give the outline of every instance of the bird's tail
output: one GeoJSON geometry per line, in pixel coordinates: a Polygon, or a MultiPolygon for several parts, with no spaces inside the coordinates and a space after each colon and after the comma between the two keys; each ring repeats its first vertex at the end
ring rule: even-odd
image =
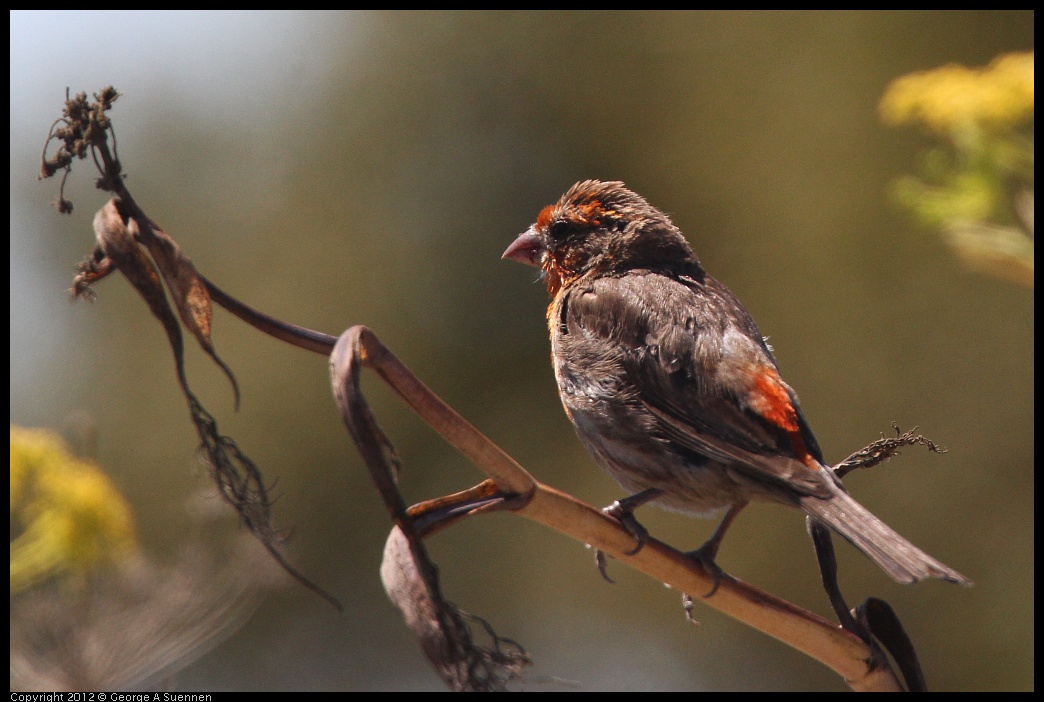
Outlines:
{"type": "Polygon", "coordinates": [[[912,583],[932,577],[967,586],[973,584],[969,579],[925,553],[896,532],[839,488],[832,497],[825,499],[809,496],[800,498],[800,506],[808,514],[834,530],[875,562],[895,580],[902,583],[912,583]]]}

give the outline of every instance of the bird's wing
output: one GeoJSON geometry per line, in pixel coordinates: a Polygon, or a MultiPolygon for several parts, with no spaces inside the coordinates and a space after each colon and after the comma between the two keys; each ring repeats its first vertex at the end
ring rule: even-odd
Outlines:
{"type": "Polygon", "coordinates": [[[801,495],[830,496],[833,481],[819,466],[821,459],[818,447],[790,388],[781,381],[773,358],[752,320],[729,290],[709,276],[699,281],[645,271],[632,271],[622,275],[575,282],[560,308],[558,322],[570,336],[584,335],[594,342],[586,347],[600,349],[622,367],[625,377],[624,394],[647,411],[657,432],[681,453],[688,452],[722,463],[747,480],[773,483],[801,495]]]}

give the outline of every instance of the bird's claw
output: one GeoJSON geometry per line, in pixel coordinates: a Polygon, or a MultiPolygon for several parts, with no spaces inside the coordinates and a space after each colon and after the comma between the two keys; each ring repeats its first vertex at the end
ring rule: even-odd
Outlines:
{"type": "Polygon", "coordinates": [[[701,597],[708,598],[714,595],[718,590],[725,575],[724,571],[715,561],[717,549],[715,544],[706,544],[698,549],[685,554],[698,562],[706,573],[713,578],[714,582],[712,589],[701,597]]]}
{"type": "Polygon", "coordinates": [[[607,561],[608,559],[604,551],[595,548],[595,561],[598,569],[604,580],[610,584],[615,584],[615,581],[607,574],[607,561]]]}
{"type": "MultiPolygon", "coordinates": [[[[650,539],[648,530],[638,522],[633,513],[635,509],[660,496],[662,491],[655,488],[650,488],[636,494],[616,501],[601,511],[607,515],[617,520],[625,530],[635,538],[636,546],[623,554],[629,556],[637,555],[650,539]]],[[[595,558],[600,573],[607,582],[614,583],[607,573],[607,557],[603,551],[596,549],[595,558]]]]}
{"type": "Polygon", "coordinates": [[[632,556],[637,554],[645,545],[649,538],[649,531],[634,517],[633,509],[624,504],[619,499],[611,505],[601,510],[606,514],[618,520],[625,530],[635,538],[636,544],[634,548],[626,552],[625,555],[632,556]]]}

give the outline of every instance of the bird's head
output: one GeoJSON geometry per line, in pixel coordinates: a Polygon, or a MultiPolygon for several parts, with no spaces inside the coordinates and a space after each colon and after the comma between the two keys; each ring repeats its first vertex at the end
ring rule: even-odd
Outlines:
{"type": "Polygon", "coordinates": [[[628,270],[641,268],[686,273],[699,268],[699,262],[686,240],[668,216],[618,181],[587,180],[575,184],[556,203],[541,210],[536,221],[505,250],[501,257],[541,268],[546,277],[549,293],[553,296],[563,287],[582,277],[618,274],[628,270]]]}

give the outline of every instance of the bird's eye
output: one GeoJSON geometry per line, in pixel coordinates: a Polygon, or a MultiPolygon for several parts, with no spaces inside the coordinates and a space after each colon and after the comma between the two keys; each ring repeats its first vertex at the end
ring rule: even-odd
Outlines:
{"type": "Polygon", "coordinates": [[[558,240],[564,239],[570,232],[572,228],[569,222],[561,220],[551,223],[549,230],[549,235],[551,239],[558,240]]]}

